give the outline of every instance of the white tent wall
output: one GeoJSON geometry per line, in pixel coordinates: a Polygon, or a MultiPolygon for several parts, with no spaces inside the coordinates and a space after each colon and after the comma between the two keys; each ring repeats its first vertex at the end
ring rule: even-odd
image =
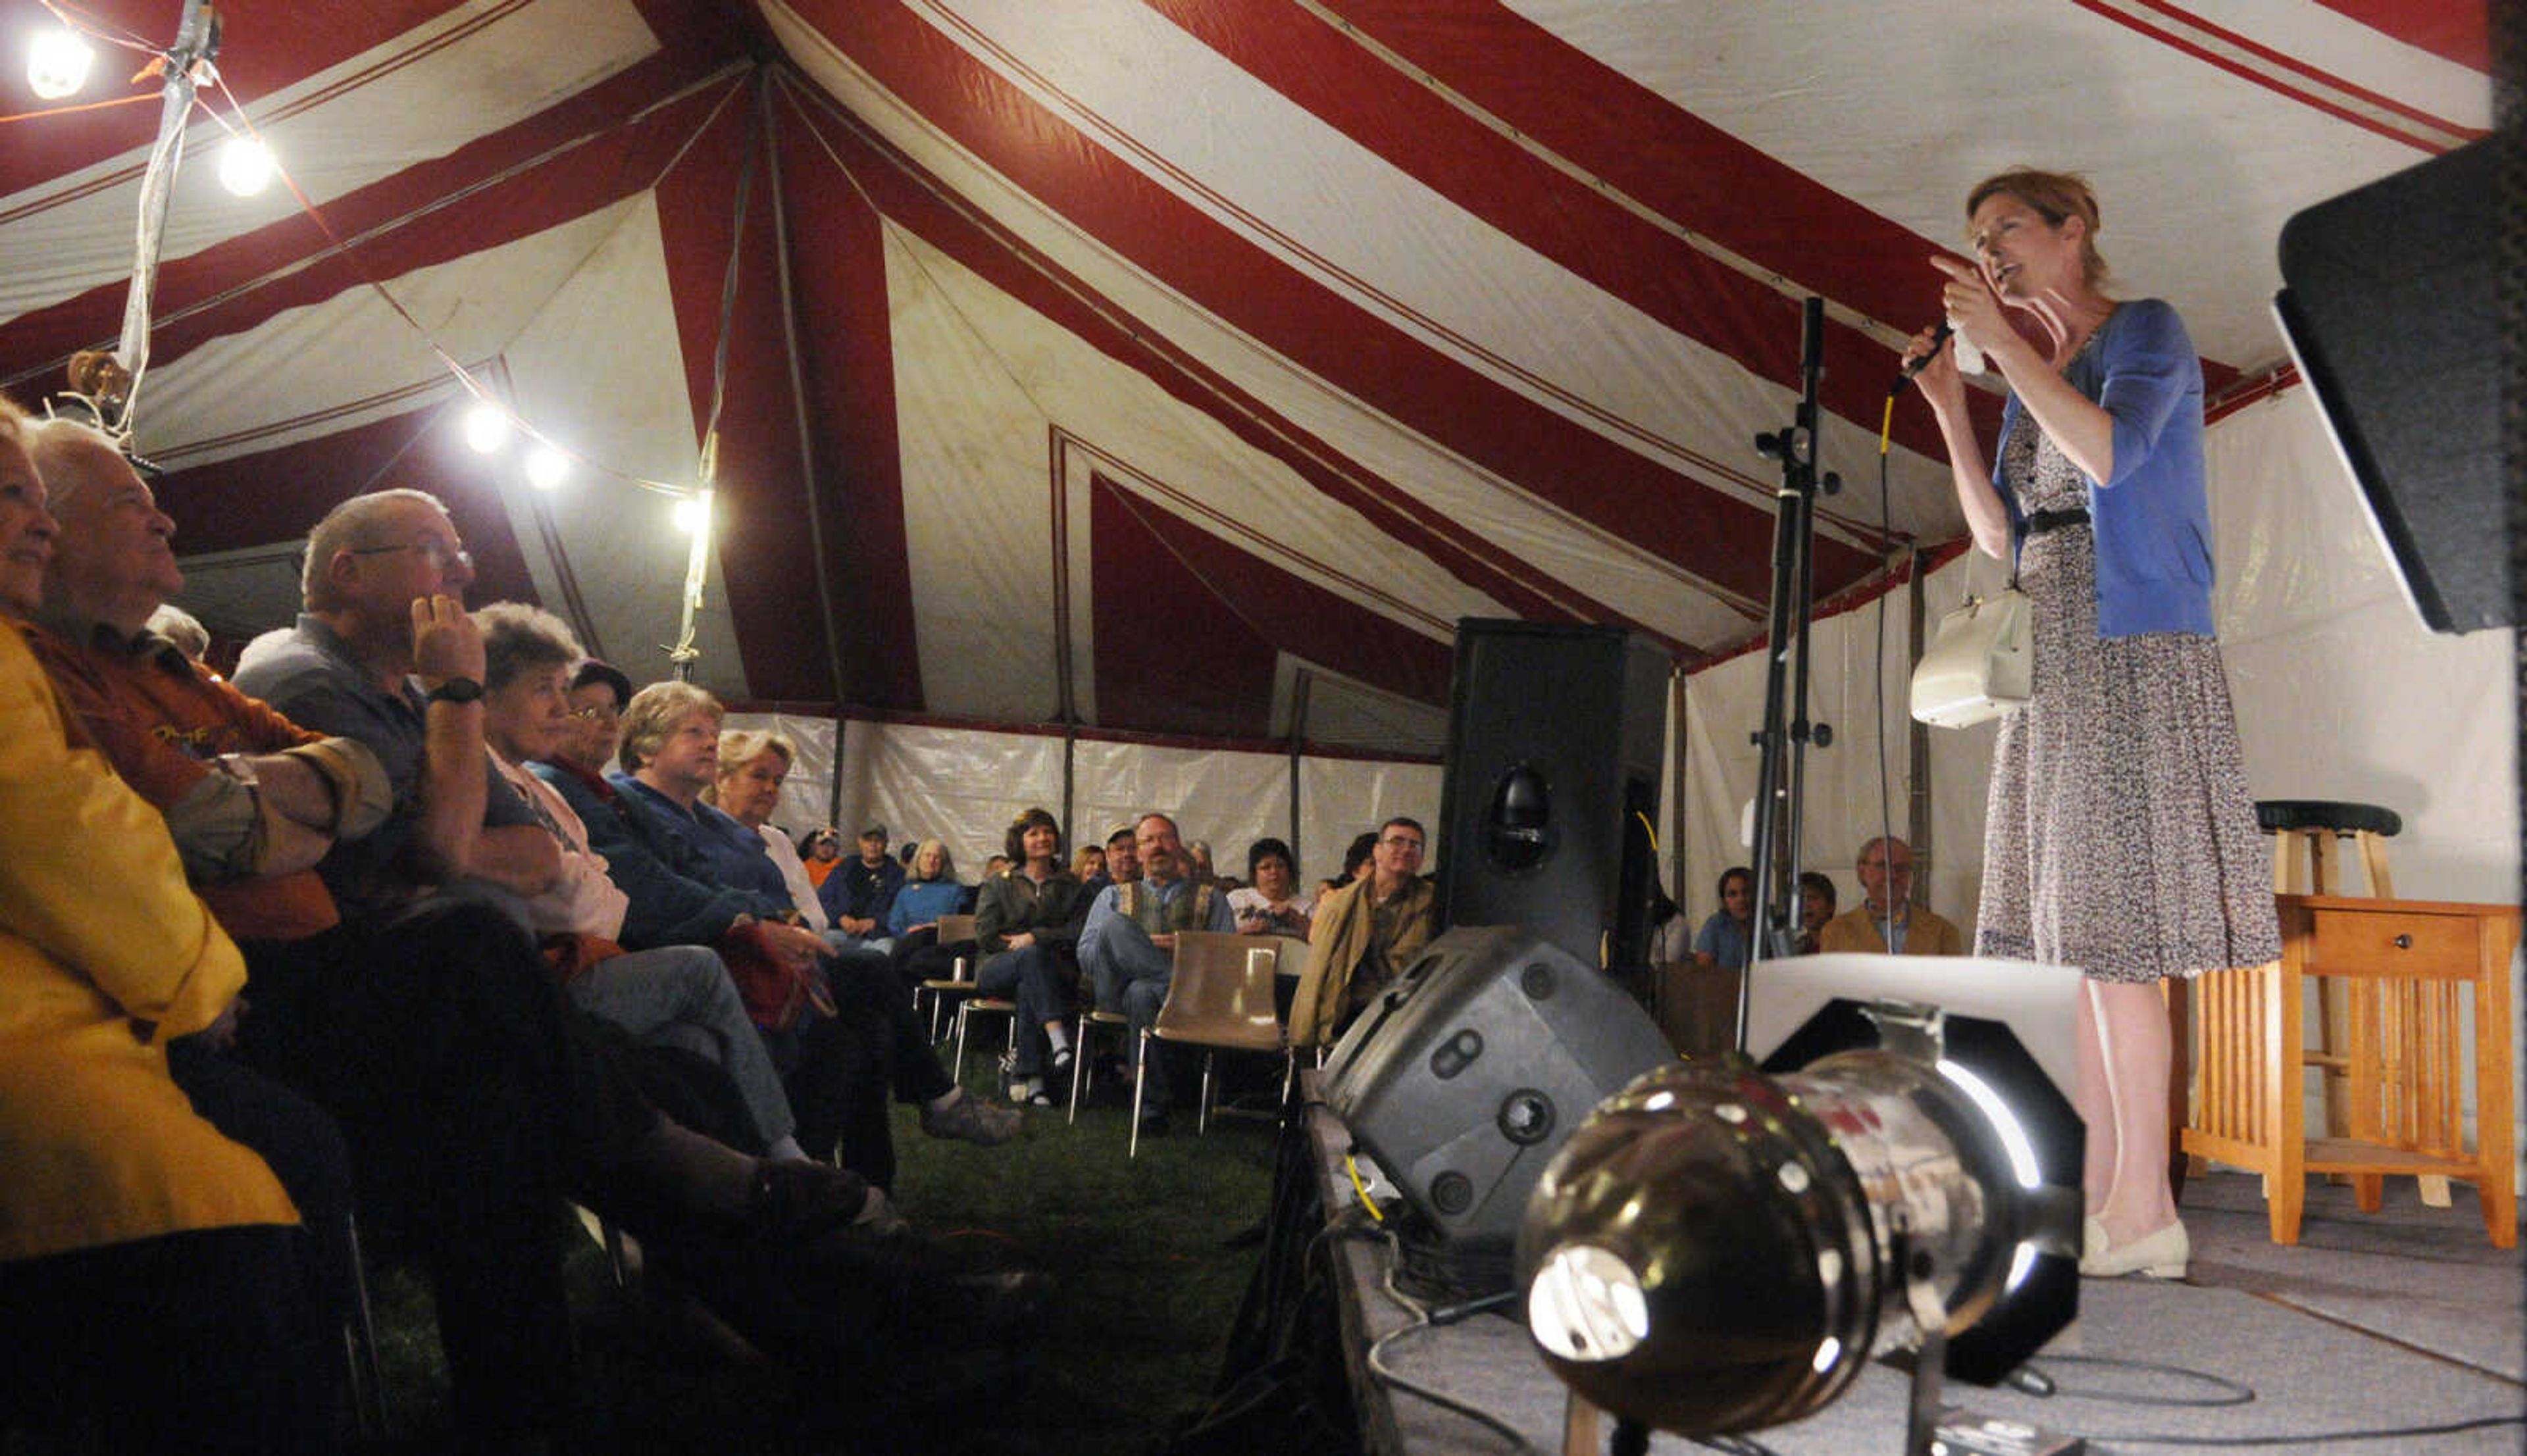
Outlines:
{"type": "MultiPolygon", "coordinates": [[[[1064,742],[1053,734],[851,720],[844,726],[840,823],[848,835],[872,820],[887,826],[899,846],[909,837],[940,837],[947,843],[962,879],[975,879],[986,857],[1001,851],[1007,823],[1030,804],[1062,814],[1064,742]]],[[[1292,835],[1288,754],[1080,738],[1072,749],[1071,842],[1097,841],[1150,808],[1171,813],[1186,838],[1210,841],[1219,871],[1244,878],[1246,848],[1258,837],[1292,835]]],[[[1334,876],[1352,836],[1393,815],[1418,817],[1436,835],[1442,770],[1432,764],[1309,756],[1301,759],[1299,849],[1305,880],[1334,876]]],[[[731,715],[728,728],[779,728],[799,746],[800,757],[785,786],[775,822],[792,831],[826,822],[835,736],[833,721],[781,715],[731,715]]]]}
{"type": "MultiPolygon", "coordinates": [[[[2216,423],[2207,442],[2219,587],[2215,608],[2252,792],[2258,798],[2339,799],[2383,804],[2403,817],[2403,832],[2391,843],[2396,891],[2404,898],[2513,902],[2519,880],[2512,632],[2492,630],[2454,638],[2429,633],[2408,608],[2307,391],[2294,388],[2216,423]]],[[[1870,666],[1877,602],[1815,624],[1812,716],[1835,727],[1835,744],[1807,753],[1806,861],[1833,876],[1847,909],[1856,890],[1852,855],[1878,813],[1870,666]]],[[[1716,908],[1715,881],[1723,868],[1749,860],[1739,830],[1756,777],[1765,658],[1750,652],[1688,678],[1684,751],[1688,811],[1679,899],[1698,920],[1716,908]]],[[[1970,928],[1978,906],[1985,791],[1995,726],[1931,732],[1932,851],[1928,886],[1933,909],[1970,928]]],[[[1911,780],[1903,734],[1909,646],[1901,587],[1885,596],[1887,812],[1902,834],[1911,780]]],[[[1995,565],[1967,554],[1928,577],[1926,623],[1961,598],[1970,563],[1980,587],[1995,579],[1995,565]]],[[[2520,1027],[2512,1026],[2513,1057],[2527,1070],[2520,1027]]]]}

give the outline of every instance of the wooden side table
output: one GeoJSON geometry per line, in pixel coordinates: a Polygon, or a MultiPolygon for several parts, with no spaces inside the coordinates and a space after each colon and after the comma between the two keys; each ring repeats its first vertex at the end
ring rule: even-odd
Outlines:
{"type": "Polygon", "coordinates": [[[2277,895],[2284,953],[2273,965],[2209,974],[2196,979],[2192,1059],[2199,1079],[2193,1113],[2181,1137],[2183,1151],[2264,1174],[2272,1234],[2279,1244],[2297,1242],[2308,1172],[2349,1174],[2361,1211],[2376,1212],[2385,1176],[2440,1176],[2476,1183],[2491,1242],[2506,1250],[2517,1243],[2509,965],[2521,919],[2515,906],[2324,896],[2277,895]],[[2303,1084],[2303,995],[2308,978],[2338,979],[2346,984],[2348,1125],[2344,1137],[2306,1136],[2303,1084]],[[2466,1049],[2458,991],[2473,986],[2476,1149],[2464,1151],[2461,1121],[2466,1049]]]}

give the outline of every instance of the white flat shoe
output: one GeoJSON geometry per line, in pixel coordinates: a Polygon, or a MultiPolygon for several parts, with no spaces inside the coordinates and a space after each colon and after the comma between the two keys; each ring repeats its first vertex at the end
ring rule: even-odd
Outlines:
{"type": "Polygon", "coordinates": [[[2182,1280],[2190,1262],[2190,1238],[2181,1220],[2122,1245],[2104,1244],[2102,1226],[2090,1218],[2087,1231],[2089,1248],[2080,1262],[2079,1273],[2085,1277],[2105,1278],[2140,1274],[2151,1279],[2182,1280]]]}
{"type": "Polygon", "coordinates": [[[2110,1240],[2100,1220],[2093,1215],[2084,1217],[2084,1243],[2082,1257],[2084,1266],[2087,1261],[2103,1255],[2110,1246],[2110,1240]]]}

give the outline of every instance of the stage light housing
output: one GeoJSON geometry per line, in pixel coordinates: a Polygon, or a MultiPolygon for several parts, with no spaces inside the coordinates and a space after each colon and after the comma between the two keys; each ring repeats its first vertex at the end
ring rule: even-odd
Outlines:
{"type": "Polygon", "coordinates": [[[2083,1128],[2059,1086],[2004,1023],[1897,999],[1830,997],[1761,1066],[1741,1054],[1676,1065],[1647,1074],[1599,1108],[1560,1151],[1539,1181],[1521,1232],[1517,1261],[1531,1335],[1548,1366],[1580,1396],[1625,1420],[1696,1436],[1775,1426],[1809,1416],[1844,1392],[1870,1358],[1915,1362],[1917,1381],[1947,1375],[1990,1384],[2033,1354],[2076,1313],[2083,1128]]]}
{"type": "Polygon", "coordinates": [[[47,28],[35,32],[28,45],[27,78],[30,90],[40,99],[48,101],[61,100],[78,92],[85,84],[94,57],[93,50],[77,34],[65,28],[47,28]]]}

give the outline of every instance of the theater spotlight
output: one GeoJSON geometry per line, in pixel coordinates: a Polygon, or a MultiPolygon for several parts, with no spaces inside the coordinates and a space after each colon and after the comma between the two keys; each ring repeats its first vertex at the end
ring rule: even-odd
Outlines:
{"type": "Polygon", "coordinates": [[[1765,1063],[1737,1054],[1652,1071],[1596,1110],[1550,1163],[1529,1203],[1517,1253],[1529,1329],[1549,1367],[1580,1396],[1626,1422],[1699,1437],[1799,1421],[1839,1397],[1874,1356],[1913,1367],[1907,1452],[1934,1450],[1940,1373],[1988,1385],[2032,1356],[2076,1313],[2083,1128],[2065,1095],[2077,973],[2010,962],[1834,956],[1766,964],[1750,977],[1749,1046],[1765,1063]]]}

